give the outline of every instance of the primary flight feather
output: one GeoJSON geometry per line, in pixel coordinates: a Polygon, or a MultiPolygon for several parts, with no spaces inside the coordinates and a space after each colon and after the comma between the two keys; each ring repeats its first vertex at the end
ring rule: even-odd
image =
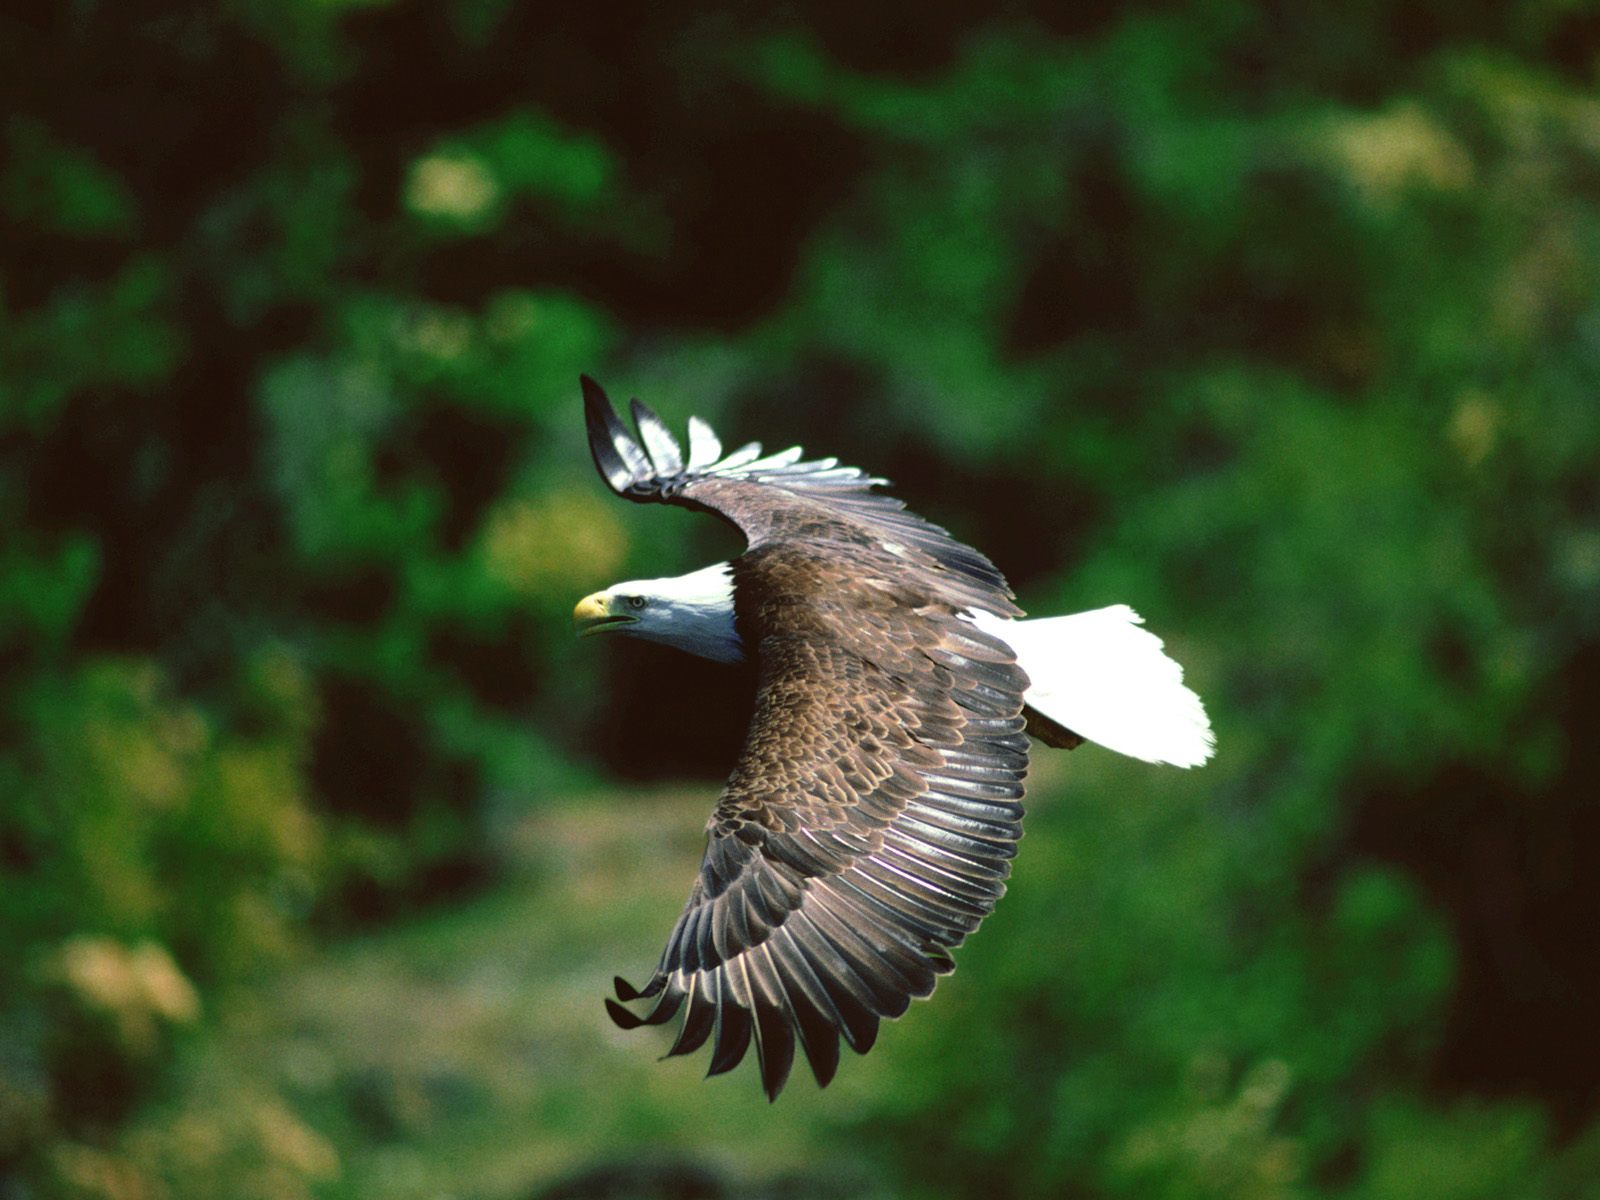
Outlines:
{"type": "Polygon", "coordinates": [[[897,1017],[954,966],[950,953],[1002,896],[1020,833],[1030,733],[1054,747],[1093,742],[1151,761],[1196,766],[1211,756],[1213,738],[1202,706],[1156,638],[1125,605],[1046,620],[1025,621],[1004,578],[986,557],[873,488],[886,482],[830,459],[803,462],[798,448],[764,457],[758,442],[726,454],[706,423],[691,417],[688,457],[657,414],[634,399],[632,435],[596,382],[582,377],[586,419],[595,465],[612,490],[631,501],[675,504],[712,513],[740,529],[749,546],[737,559],[677,578],[621,583],[581,600],[573,614],[580,636],[614,629],[723,662],[753,661],[759,686],[746,742],[709,822],[702,868],[652,977],[637,990],[619,978],[607,1011],[623,1029],[684,1018],[669,1054],[685,1054],[711,1042],[710,1075],[732,1069],[754,1044],[767,1097],[783,1089],[799,1046],[821,1086],[836,1074],[841,1039],[859,1054],[871,1049],[881,1019],[897,1017]],[[649,1001],[640,1014],[617,1002],[649,1001]]]}

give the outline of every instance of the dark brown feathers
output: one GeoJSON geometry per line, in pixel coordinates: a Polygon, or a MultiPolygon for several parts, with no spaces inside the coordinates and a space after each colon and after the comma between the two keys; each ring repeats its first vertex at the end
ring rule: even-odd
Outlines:
{"type": "Polygon", "coordinates": [[[617,1000],[651,1002],[638,1014],[609,999],[606,1008],[624,1029],[684,1017],[670,1055],[711,1047],[709,1074],[730,1070],[754,1048],[768,1098],[782,1090],[799,1049],[821,1086],[834,1078],[842,1041],[860,1054],[872,1047],[882,1018],[897,1016],[955,966],[948,952],[976,928],[1002,894],[1021,830],[1023,783],[1029,757],[1022,702],[1028,681],[1008,646],[963,619],[964,610],[1017,614],[1004,580],[984,557],[870,489],[878,481],[830,460],[802,464],[796,451],[763,460],[756,446],[723,458],[709,429],[693,428],[688,458],[649,410],[634,402],[642,447],[629,436],[597,385],[584,381],[592,451],[602,475],[621,496],[712,510],[745,531],[751,546],[733,565],[737,625],[760,681],[745,747],[710,820],[702,868],[653,976],[640,990],[617,981],[617,1000]]]}

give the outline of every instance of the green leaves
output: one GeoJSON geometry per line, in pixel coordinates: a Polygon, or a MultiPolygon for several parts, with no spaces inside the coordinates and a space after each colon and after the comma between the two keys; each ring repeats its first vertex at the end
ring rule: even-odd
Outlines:
{"type": "Polygon", "coordinates": [[[137,230],[137,207],[126,184],[88,152],[56,138],[43,122],[23,114],[10,114],[5,130],[7,164],[0,174],[0,208],[8,218],[51,232],[82,238],[105,238],[127,242],[137,230]]]}

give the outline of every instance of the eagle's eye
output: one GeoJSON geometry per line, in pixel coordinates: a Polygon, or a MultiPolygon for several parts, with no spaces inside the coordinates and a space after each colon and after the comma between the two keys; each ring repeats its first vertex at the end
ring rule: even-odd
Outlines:
{"type": "Polygon", "coordinates": [[[645,608],[647,602],[645,597],[636,595],[625,597],[625,603],[632,609],[637,610],[645,608]]]}

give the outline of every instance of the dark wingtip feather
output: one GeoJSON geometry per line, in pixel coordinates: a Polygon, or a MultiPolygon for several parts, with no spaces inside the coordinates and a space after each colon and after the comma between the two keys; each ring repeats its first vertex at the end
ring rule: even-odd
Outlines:
{"type": "Polygon", "coordinates": [[[588,376],[580,376],[585,402],[585,416],[592,454],[602,475],[618,494],[627,495],[631,487],[651,480],[656,474],[650,460],[621,421],[603,389],[588,376]]]}
{"type": "Polygon", "coordinates": [[[594,379],[585,374],[580,376],[585,408],[585,419],[591,453],[599,474],[615,492],[623,493],[634,478],[634,472],[619,449],[618,436],[627,441],[627,435],[605,392],[594,379]]]}
{"type": "Polygon", "coordinates": [[[630,1012],[615,1000],[607,997],[605,1001],[606,1010],[611,1019],[620,1029],[629,1030],[639,1028],[645,1023],[643,1019],[630,1012]]]}
{"type": "Polygon", "coordinates": [[[793,1031],[783,1010],[765,999],[758,999],[755,1016],[757,1032],[757,1048],[763,1088],[770,1103],[776,1100],[788,1080],[794,1060],[795,1040],[793,1031]]]}
{"type": "Polygon", "coordinates": [[[725,998],[717,1010],[716,1037],[712,1056],[707,1073],[707,1077],[718,1075],[733,1069],[743,1058],[748,1048],[754,1024],[750,1012],[737,1003],[725,998]]]}
{"type": "Polygon", "coordinates": [[[840,1063],[840,1040],[838,1031],[831,1026],[801,1026],[802,1047],[819,1088],[826,1088],[834,1079],[840,1063]]]}
{"type": "Polygon", "coordinates": [[[847,1031],[847,1042],[856,1054],[863,1056],[870,1052],[875,1045],[880,1029],[880,1023],[874,1015],[868,1023],[864,1023],[860,1028],[847,1031]]]}
{"type": "Polygon", "coordinates": [[[657,414],[640,400],[633,398],[630,402],[631,413],[656,473],[665,476],[679,475],[684,469],[684,461],[681,447],[676,438],[657,414]]]}
{"type": "Polygon", "coordinates": [[[677,1038],[664,1057],[686,1054],[698,1049],[706,1040],[714,1028],[716,1013],[716,1004],[704,994],[702,988],[693,987],[688,998],[688,1008],[677,1038]]]}

